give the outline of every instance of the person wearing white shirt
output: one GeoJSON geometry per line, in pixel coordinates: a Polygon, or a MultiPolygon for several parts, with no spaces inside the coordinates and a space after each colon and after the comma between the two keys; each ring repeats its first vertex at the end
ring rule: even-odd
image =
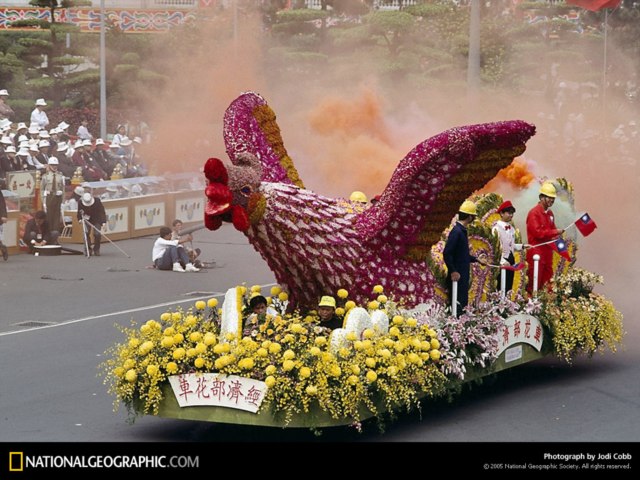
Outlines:
{"type": "Polygon", "coordinates": [[[35,109],[31,112],[31,124],[36,124],[42,129],[46,128],[49,124],[49,120],[44,108],[48,105],[43,98],[41,98],[36,100],[36,105],[35,109]]]}
{"type": "Polygon", "coordinates": [[[186,235],[178,240],[171,240],[172,232],[171,228],[164,226],[160,228],[159,236],[154,243],[152,253],[152,259],[155,267],[160,270],[172,270],[175,272],[198,272],[199,270],[190,261],[187,254],[183,248],[178,248],[179,244],[192,240],[191,235],[186,235]]]}
{"type": "MultiPolygon", "coordinates": [[[[515,228],[511,223],[515,212],[515,208],[510,200],[506,200],[498,208],[497,212],[501,218],[494,225],[492,229],[492,234],[498,236],[501,250],[500,266],[504,266],[509,265],[513,266],[515,263],[514,251],[519,251],[527,247],[527,245],[516,243],[515,236],[515,228]]],[[[505,291],[511,291],[513,286],[514,274],[514,270],[506,270],[506,287],[505,291]]],[[[500,280],[498,280],[498,290],[500,290],[500,280]]]]}
{"type": "Polygon", "coordinates": [[[81,124],[78,128],[77,131],[77,135],[80,139],[85,140],[93,140],[93,137],[90,132],[89,132],[87,127],[88,123],[87,119],[82,119],[81,124]]]}

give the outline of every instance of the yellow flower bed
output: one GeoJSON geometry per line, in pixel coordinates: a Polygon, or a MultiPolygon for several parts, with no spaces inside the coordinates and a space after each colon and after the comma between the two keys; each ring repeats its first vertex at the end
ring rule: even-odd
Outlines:
{"type": "MultiPolygon", "coordinates": [[[[382,399],[386,409],[417,407],[420,396],[436,396],[445,393],[446,378],[437,365],[440,354],[436,332],[427,325],[417,325],[415,320],[396,315],[390,333],[382,335],[372,330],[365,331],[362,339],[353,335],[348,336],[346,345],[336,351],[331,350],[330,331],[319,325],[317,316],[311,314],[304,317],[294,315],[268,317],[253,336],[220,338],[219,333],[217,303],[212,299],[207,302],[200,301],[187,311],[164,312],[159,321],[150,320],[141,326],[121,329],[126,336],[125,341],[112,347],[107,353],[110,358],[101,365],[111,394],[116,395],[116,406],[122,401],[133,412],[134,401],[142,401],[144,413],[157,414],[162,397],[161,387],[169,375],[191,372],[219,372],[263,380],[269,388],[261,409],[285,414],[285,423],[294,413],[308,412],[313,408],[325,409],[333,418],[360,421],[362,405],[374,414],[378,413],[375,405],[382,399]]],[[[271,293],[283,299],[284,294],[275,287],[271,293]]]]}

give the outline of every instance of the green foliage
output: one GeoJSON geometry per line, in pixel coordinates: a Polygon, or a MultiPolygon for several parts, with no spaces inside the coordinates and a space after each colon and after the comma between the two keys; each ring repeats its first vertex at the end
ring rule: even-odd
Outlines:
{"type": "Polygon", "coordinates": [[[85,71],[71,77],[68,77],[62,81],[63,87],[68,88],[76,88],[83,85],[90,84],[96,84],[99,80],[99,71],[95,70],[85,71]]]}
{"type": "Polygon", "coordinates": [[[49,29],[51,24],[47,20],[31,19],[27,19],[23,20],[18,20],[11,22],[11,27],[16,28],[29,28],[29,27],[45,29],[49,29]]]}
{"type": "Polygon", "coordinates": [[[301,22],[307,22],[319,19],[325,18],[329,15],[327,11],[308,9],[297,9],[293,10],[282,10],[277,13],[276,20],[278,23],[301,22]]]}
{"type": "Polygon", "coordinates": [[[397,33],[407,30],[414,25],[415,21],[414,17],[408,13],[400,11],[384,11],[380,12],[374,12],[364,16],[363,20],[371,27],[373,32],[378,33],[385,33],[392,32],[397,33]]]}
{"type": "Polygon", "coordinates": [[[42,49],[40,50],[48,49],[52,46],[51,42],[43,39],[37,38],[21,38],[18,40],[18,44],[24,47],[31,49],[42,49]]]}

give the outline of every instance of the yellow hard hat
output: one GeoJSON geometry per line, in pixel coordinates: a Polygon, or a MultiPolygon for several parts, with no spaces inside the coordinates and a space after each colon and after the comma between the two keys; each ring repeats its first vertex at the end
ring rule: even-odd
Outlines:
{"type": "Polygon", "coordinates": [[[477,210],[476,205],[473,201],[465,200],[459,209],[459,212],[471,215],[477,215],[477,210]]]}
{"type": "Polygon", "coordinates": [[[367,197],[366,196],[363,192],[359,191],[355,191],[351,193],[350,198],[349,196],[350,201],[355,202],[367,203],[368,201],[367,197]]]}
{"type": "Polygon", "coordinates": [[[330,307],[335,308],[336,306],[336,301],[334,297],[330,296],[323,296],[320,301],[318,305],[318,307],[330,307]]]}
{"type": "Polygon", "coordinates": [[[556,190],[555,186],[550,182],[545,182],[540,188],[539,193],[548,197],[552,198],[556,198],[557,193],[556,190]]]}

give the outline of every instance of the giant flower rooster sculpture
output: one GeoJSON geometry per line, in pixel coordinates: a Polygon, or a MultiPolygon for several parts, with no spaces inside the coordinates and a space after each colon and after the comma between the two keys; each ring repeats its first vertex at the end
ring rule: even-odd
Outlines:
{"type": "Polygon", "coordinates": [[[219,228],[224,220],[232,222],[237,229],[244,232],[275,274],[277,281],[288,290],[292,305],[311,306],[323,295],[344,287],[349,288],[351,298],[361,301],[368,298],[374,285],[382,284],[386,291],[410,306],[425,302],[434,296],[436,281],[426,262],[431,246],[438,241],[462,202],[525,151],[525,143],[535,132],[535,126],[522,121],[509,121],[468,126],[450,129],[419,144],[400,162],[378,202],[368,207],[342,199],[325,197],[305,188],[284,146],[274,112],[260,95],[250,92],[239,96],[227,109],[224,120],[224,136],[227,153],[233,165],[225,166],[220,159],[210,158],[205,165],[207,205],[205,209],[205,225],[212,230],[219,228]]]}

